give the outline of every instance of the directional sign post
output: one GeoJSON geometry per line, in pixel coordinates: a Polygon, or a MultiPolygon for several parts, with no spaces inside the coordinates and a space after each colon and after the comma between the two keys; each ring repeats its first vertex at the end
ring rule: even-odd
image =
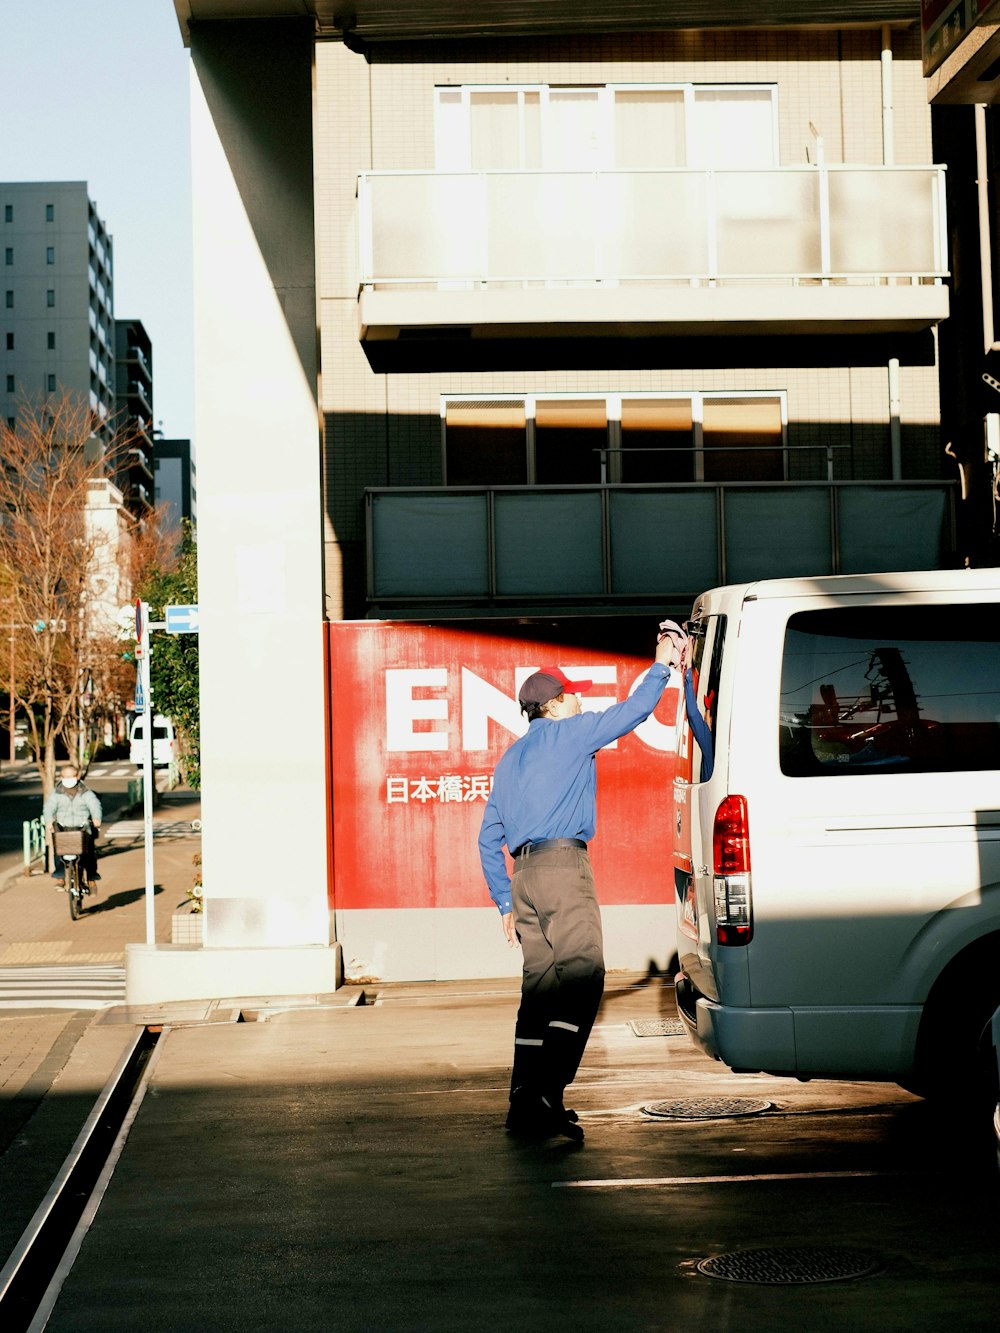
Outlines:
{"type": "Polygon", "coordinates": [[[167,605],[164,609],[164,627],[167,633],[173,634],[188,633],[197,633],[199,629],[199,605],[167,605]]]}

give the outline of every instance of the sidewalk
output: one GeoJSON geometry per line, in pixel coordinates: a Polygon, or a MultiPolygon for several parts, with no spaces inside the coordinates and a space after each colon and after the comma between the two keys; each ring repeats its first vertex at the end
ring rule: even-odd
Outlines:
{"type": "MultiPolygon", "coordinates": [[[[29,1011],[0,1009],[0,1199],[0,1265],[7,1257],[58,1170],[135,1029],[130,1023],[106,1024],[107,1011],[38,1008],[29,1011]]],[[[139,819],[139,837],[127,840],[99,840],[99,893],[89,899],[80,920],[71,921],[67,896],[41,868],[27,878],[19,868],[0,879],[0,981],[5,967],[27,967],[124,965],[126,943],[145,941],[145,855],[139,819]]],[[[162,794],[154,813],[154,829],[173,827],[175,836],[154,838],[155,930],[157,943],[170,942],[172,912],[186,909],[186,890],[195,880],[194,856],[200,851],[200,839],[190,829],[191,821],[200,817],[200,798],[188,789],[162,794]]]]}
{"type": "MultiPolygon", "coordinates": [[[[123,963],[126,943],[146,942],[145,859],[141,818],[129,822],[138,829],[138,836],[122,840],[103,837],[98,841],[100,882],[97,895],[90,897],[78,922],[71,921],[66,893],[58,891],[53,880],[37,865],[29,878],[19,870],[7,875],[0,885],[0,967],[17,965],[123,963]]],[[[187,908],[186,891],[195,881],[194,857],[200,850],[200,837],[190,830],[191,821],[200,818],[199,794],[181,788],[162,794],[154,812],[154,829],[171,827],[171,837],[154,837],[155,925],[156,943],[170,943],[172,913],[187,908]]]]}

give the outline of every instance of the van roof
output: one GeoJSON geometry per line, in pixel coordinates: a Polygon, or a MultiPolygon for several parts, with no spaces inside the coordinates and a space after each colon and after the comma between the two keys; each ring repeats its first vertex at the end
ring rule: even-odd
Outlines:
{"type": "Polygon", "coordinates": [[[996,568],[941,570],[871,573],[764,580],[749,583],[728,585],[710,591],[715,594],[746,600],[794,597],[859,595],[886,592],[982,593],[993,592],[1000,594],[1000,569],[996,568]]]}

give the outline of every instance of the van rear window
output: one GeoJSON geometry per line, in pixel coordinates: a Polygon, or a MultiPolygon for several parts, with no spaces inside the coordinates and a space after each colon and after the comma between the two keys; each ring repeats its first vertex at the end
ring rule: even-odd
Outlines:
{"type": "Polygon", "coordinates": [[[995,604],[832,608],[793,615],[787,624],[784,644],[779,725],[779,753],[782,773],[795,777],[894,772],[945,772],[1000,769],[1000,606],[995,604]]]}

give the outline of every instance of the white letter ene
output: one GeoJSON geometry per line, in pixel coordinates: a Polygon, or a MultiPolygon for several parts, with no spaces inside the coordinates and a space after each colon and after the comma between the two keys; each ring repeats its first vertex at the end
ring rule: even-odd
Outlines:
{"type": "Polygon", "coordinates": [[[386,751],[447,750],[449,741],[447,730],[415,731],[413,723],[419,720],[448,720],[448,698],[414,698],[413,691],[419,687],[447,688],[447,670],[443,668],[429,669],[386,669],[386,751]]]}

